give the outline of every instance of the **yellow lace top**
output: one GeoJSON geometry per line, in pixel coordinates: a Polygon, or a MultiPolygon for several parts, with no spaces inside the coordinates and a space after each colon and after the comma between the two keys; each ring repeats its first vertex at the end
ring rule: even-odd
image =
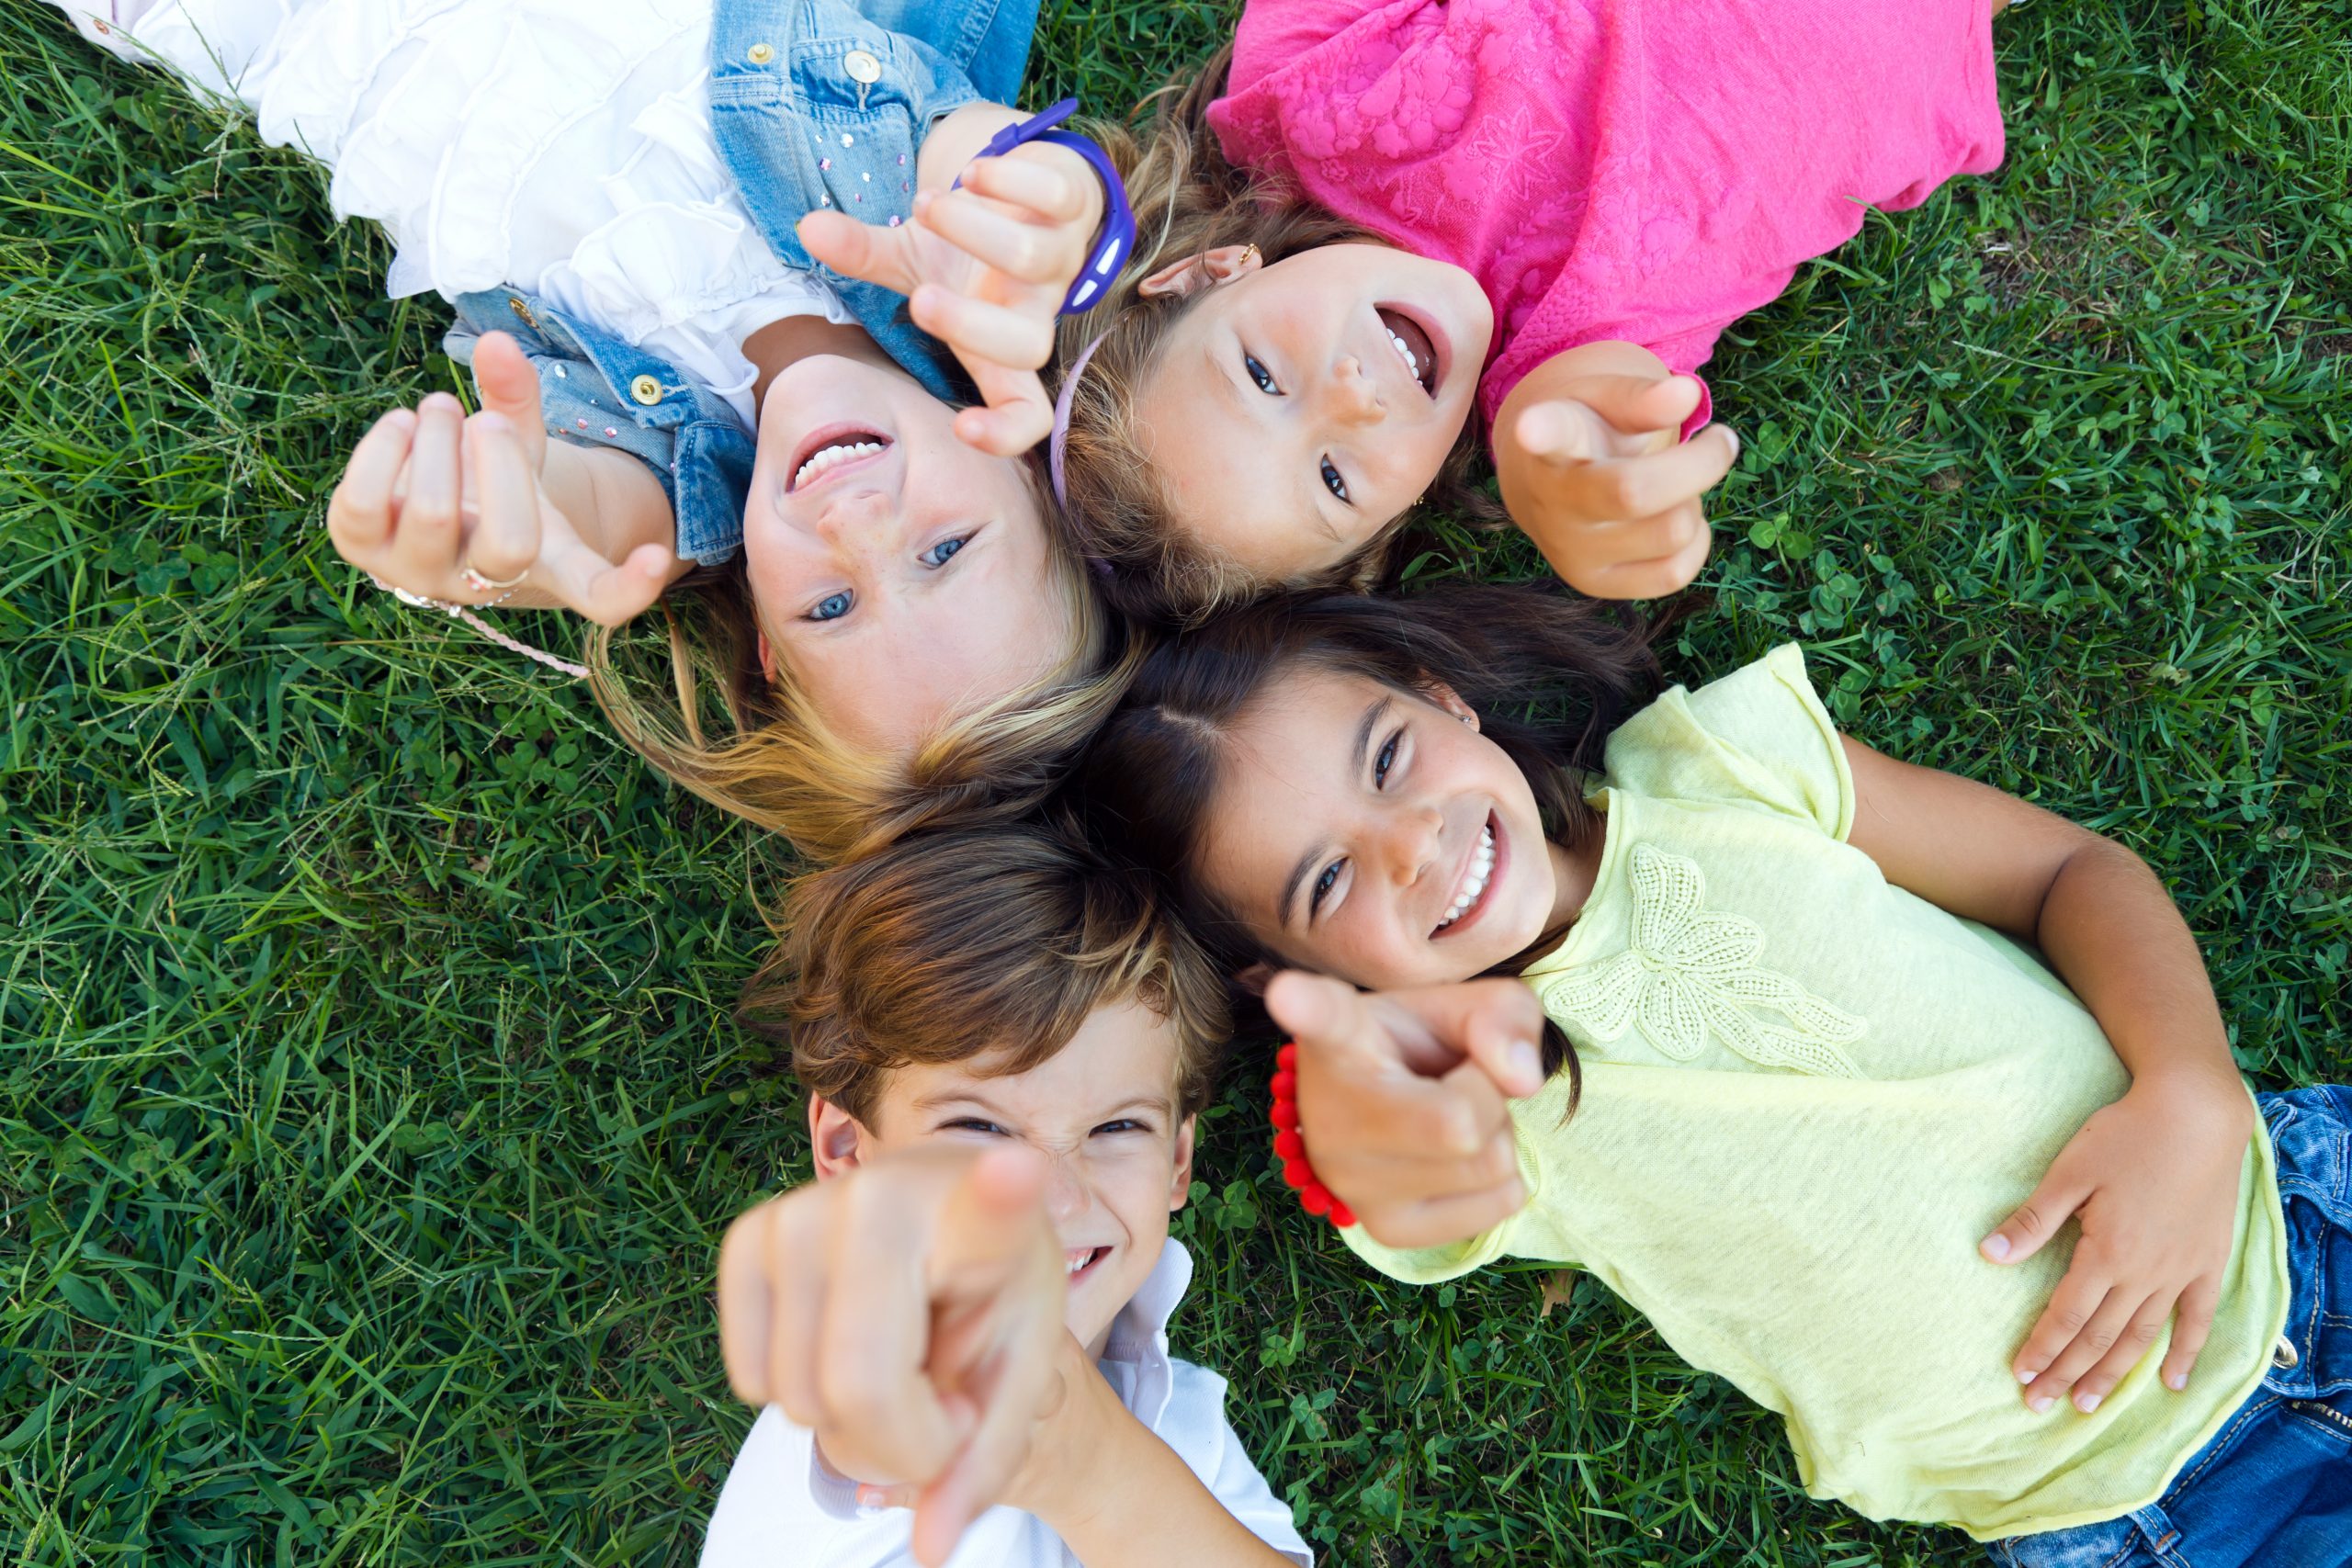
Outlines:
{"type": "Polygon", "coordinates": [[[1581,1110],[1566,1122],[1566,1075],[1513,1109],[1531,1203],[1508,1224],[1460,1246],[1405,1252],[1343,1232],[1353,1249],[1396,1278],[1431,1283],[1507,1255],[1571,1263],[1595,1275],[1646,1315],[1676,1351],[1783,1416],[1805,1486],[1874,1517],[1951,1523],[1982,1539],[2111,1518],[2149,1503],[2260,1381],[2288,1307],[2284,1236],[2270,1147],[2257,1132],[2241,1176],[2238,1240],[2211,1340],[2185,1393],[2159,1383],[2160,1346],[2087,1417],[2064,1404],[2040,1416],[2025,1407],[2008,1364],[2072,1257],[2073,1227],[2030,1262],[2006,1269],[1983,1261],[1975,1247],[2031,1190],[2066,1140],[2129,1080],[2094,1019],[2027,949],[1886,884],[1871,859],[1847,844],[1854,794],[1835,729],[1792,646],[1694,693],[1677,688],[1622,728],[1606,751],[1606,842],[1593,895],[1566,941],[1524,973],[1579,1052],[1586,1081],[1581,1110]]]}

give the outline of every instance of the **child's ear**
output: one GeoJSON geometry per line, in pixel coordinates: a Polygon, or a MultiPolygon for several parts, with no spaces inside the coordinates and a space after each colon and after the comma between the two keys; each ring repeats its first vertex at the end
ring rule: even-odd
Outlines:
{"type": "Polygon", "coordinates": [[[1256,271],[1262,264],[1261,254],[1255,245],[1227,245],[1214,248],[1162,267],[1139,281],[1137,290],[1142,297],[1188,297],[1213,285],[1232,280],[1256,271]]]}
{"type": "Polygon", "coordinates": [[[865,1133],[860,1123],[844,1111],[821,1096],[809,1096],[808,1115],[816,1179],[821,1181],[832,1179],[856,1168],[862,1163],[865,1133]]]}
{"type": "Polygon", "coordinates": [[[1187,1115],[1180,1125],[1175,1146],[1175,1160],[1171,1181],[1169,1208],[1171,1213],[1181,1210],[1188,1200],[1195,1138],[1197,1117],[1187,1115]]]}
{"type": "Polygon", "coordinates": [[[1251,997],[1262,998],[1267,987],[1278,971],[1272,965],[1261,962],[1251,964],[1238,972],[1234,977],[1234,983],[1251,997]]]}
{"type": "Polygon", "coordinates": [[[773,648],[763,630],[757,633],[756,654],[759,664],[767,681],[773,685],[777,680],[777,660],[773,648]]]}
{"type": "Polygon", "coordinates": [[[1448,683],[1431,679],[1421,686],[1422,694],[1431,702],[1471,728],[1474,733],[1480,730],[1480,722],[1476,714],[1448,683]]]}

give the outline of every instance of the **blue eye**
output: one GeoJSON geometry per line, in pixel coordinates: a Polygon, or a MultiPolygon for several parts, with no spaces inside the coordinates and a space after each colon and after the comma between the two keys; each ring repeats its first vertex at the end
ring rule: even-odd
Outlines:
{"type": "Polygon", "coordinates": [[[1124,1118],[1099,1125],[1091,1131],[1096,1134],[1135,1132],[1149,1133],[1151,1129],[1145,1123],[1133,1118],[1124,1118]]]}
{"type": "Polygon", "coordinates": [[[1271,374],[1262,364],[1245,352],[1243,355],[1245,369],[1261,390],[1271,395],[1278,396],[1282,395],[1271,374]]]}
{"type": "Polygon", "coordinates": [[[1390,737],[1378,754],[1375,761],[1375,786],[1384,785],[1387,775],[1395,761],[1402,733],[1401,729],[1390,737]]]}
{"type": "Polygon", "coordinates": [[[942,541],[919,556],[918,560],[927,566],[935,568],[943,565],[964,547],[971,536],[966,536],[942,541]]]}
{"type": "Polygon", "coordinates": [[[1320,476],[1327,488],[1339,499],[1347,503],[1350,499],[1348,490],[1343,479],[1329,458],[1326,457],[1320,461],[1320,476]]]}
{"type": "Polygon", "coordinates": [[[817,604],[806,617],[811,621],[825,622],[837,619],[848,613],[854,603],[854,595],[846,592],[831,594],[817,604]]]}
{"type": "Polygon", "coordinates": [[[1309,904],[1310,915],[1318,912],[1322,901],[1336,885],[1342,862],[1336,862],[1326,867],[1315,884],[1310,896],[1309,904]]]}

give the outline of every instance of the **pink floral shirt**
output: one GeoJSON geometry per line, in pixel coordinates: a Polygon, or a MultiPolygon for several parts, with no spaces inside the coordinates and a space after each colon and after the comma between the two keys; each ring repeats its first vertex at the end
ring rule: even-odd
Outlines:
{"type": "Polygon", "coordinates": [[[1480,391],[1487,418],[1534,366],[1584,342],[1617,340],[1645,345],[1678,371],[1696,372],[1728,323],[1778,296],[1800,265],[1856,235],[1871,209],[1914,207],[1951,175],[1996,168],[2004,148],[1985,0],[1250,0],[1238,29],[1228,92],[1209,112],[1228,158],[1292,179],[1329,209],[1421,254],[1458,265],[1476,276],[1495,309],[1498,339],[1480,391]]]}

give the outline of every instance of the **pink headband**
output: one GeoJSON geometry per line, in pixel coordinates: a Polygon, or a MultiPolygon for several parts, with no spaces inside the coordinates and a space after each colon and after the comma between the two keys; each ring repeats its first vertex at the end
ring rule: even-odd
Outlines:
{"type": "Polygon", "coordinates": [[[1107,331],[1091,341],[1073,362],[1068,373],[1063,378],[1056,398],[1049,440],[1049,470],[1053,491],[1057,503],[1067,510],[1068,501],[1065,470],[1065,456],[1068,431],[1075,387],[1091,357],[1108,334],[1107,331]]]}

